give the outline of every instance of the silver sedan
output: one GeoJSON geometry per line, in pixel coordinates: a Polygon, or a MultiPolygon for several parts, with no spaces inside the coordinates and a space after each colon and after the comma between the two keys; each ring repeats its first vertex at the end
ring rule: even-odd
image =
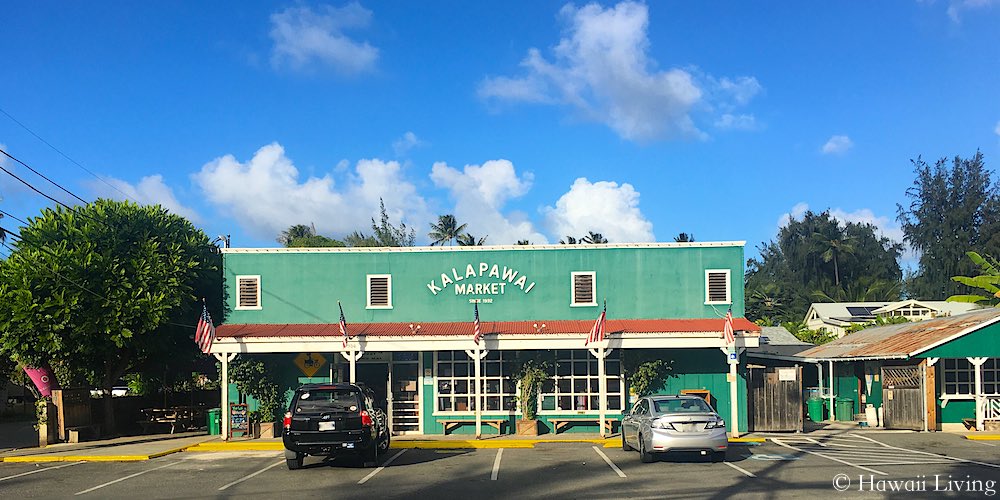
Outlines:
{"type": "Polygon", "coordinates": [[[642,462],[646,463],[654,461],[653,454],[674,451],[695,451],[705,455],[710,455],[714,461],[724,460],[728,444],[725,422],[704,399],[694,396],[671,396],[655,395],[641,398],[623,417],[621,425],[622,445],[624,450],[638,450],[642,462]]]}

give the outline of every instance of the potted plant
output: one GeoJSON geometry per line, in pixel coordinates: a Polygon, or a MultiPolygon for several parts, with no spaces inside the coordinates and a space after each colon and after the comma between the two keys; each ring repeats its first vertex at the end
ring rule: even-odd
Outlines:
{"type": "Polygon", "coordinates": [[[257,402],[257,409],[250,412],[251,433],[256,437],[275,437],[280,426],[275,426],[278,411],[281,406],[278,383],[274,382],[275,377],[271,369],[262,360],[248,359],[232,364],[232,378],[240,392],[252,396],[257,402]]]}
{"type": "Polygon", "coordinates": [[[521,419],[517,421],[517,435],[537,436],[539,427],[537,418],[538,404],[538,397],[542,383],[551,376],[548,369],[549,365],[545,360],[533,358],[525,360],[516,371],[515,376],[519,383],[519,392],[518,403],[521,414],[521,419]]]}

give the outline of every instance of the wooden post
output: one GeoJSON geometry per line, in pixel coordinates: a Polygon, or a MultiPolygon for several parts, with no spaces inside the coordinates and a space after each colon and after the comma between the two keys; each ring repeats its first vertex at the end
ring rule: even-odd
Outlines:
{"type": "Polygon", "coordinates": [[[924,430],[937,431],[937,415],[936,370],[935,365],[939,358],[928,358],[923,362],[926,364],[925,371],[925,388],[926,418],[927,426],[924,430]]]}

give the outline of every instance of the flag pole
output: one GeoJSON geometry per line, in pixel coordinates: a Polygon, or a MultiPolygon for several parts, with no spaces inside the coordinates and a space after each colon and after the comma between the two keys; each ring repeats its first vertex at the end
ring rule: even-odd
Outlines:
{"type": "MultiPolygon", "coordinates": [[[[602,339],[598,346],[598,353],[599,361],[598,365],[599,373],[599,406],[600,434],[602,438],[606,437],[605,423],[607,404],[607,391],[606,368],[606,344],[605,339],[602,339]]],[[[606,322],[606,297],[604,303],[604,310],[602,313],[606,322]]]]}

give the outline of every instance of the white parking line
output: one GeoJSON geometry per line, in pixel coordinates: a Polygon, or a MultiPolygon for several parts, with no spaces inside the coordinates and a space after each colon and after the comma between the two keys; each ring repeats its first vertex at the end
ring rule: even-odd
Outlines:
{"type": "Polygon", "coordinates": [[[996,464],[976,461],[953,457],[915,450],[907,449],[894,446],[879,442],[865,436],[858,436],[858,437],[877,444],[881,445],[886,448],[924,455],[930,456],[941,459],[957,462],[967,463],[996,468],[1000,468],[1000,465],[996,464]]]}
{"type": "Polygon", "coordinates": [[[817,456],[846,465],[864,470],[884,476],[889,474],[877,470],[858,465],[842,460],[835,458],[823,453],[819,453],[795,447],[787,444],[776,438],[772,438],[772,442],[781,446],[804,453],[808,453],[817,456]]]}
{"type": "Polygon", "coordinates": [[[359,480],[357,484],[363,484],[382,470],[389,465],[398,457],[406,451],[406,449],[402,449],[383,463],[383,465],[377,468],[360,480],[359,480]]]}
{"type": "Polygon", "coordinates": [[[84,463],[84,461],[77,462],[61,465],[57,466],[47,467],[41,468],[27,472],[10,476],[0,478],[0,481],[4,481],[6,480],[15,478],[46,471],[51,470],[77,465],[84,463]]]}
{"type": "Polygon", "coordinates": [[[593,448],[604,460],[617,474],[620,478],[626,478],[627,476],[601,449],[594,445],[593,448]]]}
{"type": "Polygon", "coordinates": [[[757,477],[754,474],[736,465],[729,462],[722,462],[724,463],[730,467],[740,472],[749,477],[753,478],[757,477]]]}
{"type": "Polygon", "coordinates": [[[114,484],[157,470],[172,466],[180,463],[180,461],[176,461],[161,466],[146,470],[133,474],[111,481],[102,484],[76,493],[73,495],[80,495],[85,494],[110,485],[114,484]]]}
{"type": "Polygon", "coordinates": [[[497,452],[493,466],[491,476],[491,480],[497,480],[502,456],[503,448],[499,448],[497,452]]]}
{"type": "Polygon", "coordinates": [[[257,471],[237,480],[227,484],[217,489],[221,491],[228,489],[230,487],[250,479],[270,469],[280,465],[285,464],[286,460],[282,460],[257,471]]]}

